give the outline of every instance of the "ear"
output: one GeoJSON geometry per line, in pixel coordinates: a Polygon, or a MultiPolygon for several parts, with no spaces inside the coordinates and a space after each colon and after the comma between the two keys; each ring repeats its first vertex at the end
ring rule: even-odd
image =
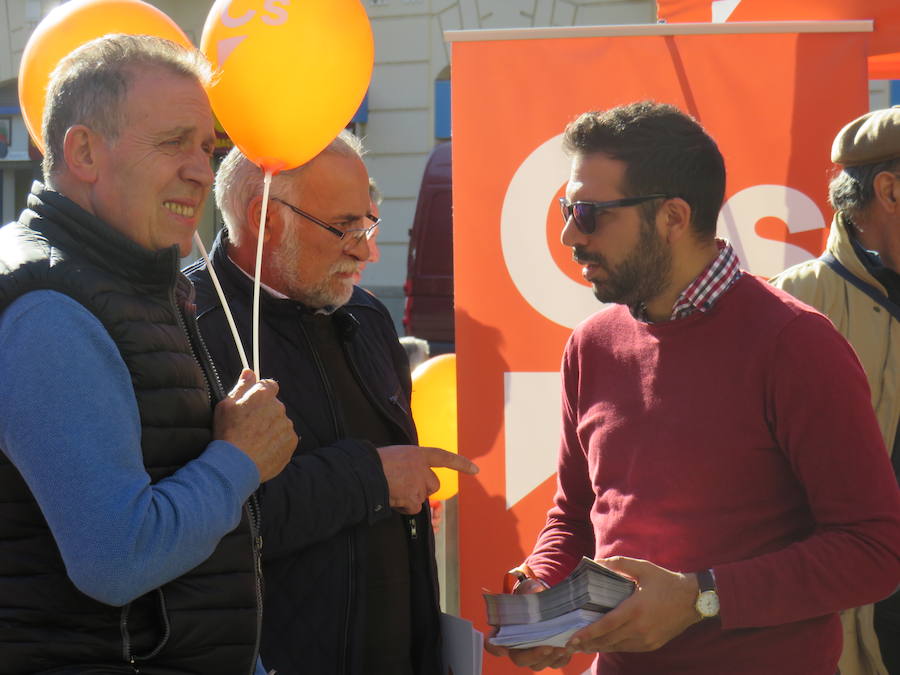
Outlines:
{"type": "Polygon", "coordinates": [[[691,222],[692,211],[690,206],[684,199],[676,197],[666,200],[657,213],[657,225],[661,230],[661,234],[670,245],[691,234],[692,227],[691,222]]]}
{"type": "Polygon", "coordinates": [[[883,171],[876,175],[873,181],[873,185],[874,197],[882,208],[889,213],[896,213],[900,212],[900,180],[895,174],[888,171],[883,171]]]}
{"type": "MultiPolygon", "coordinates": [[[[272,241],[280,241],[282,232],[284,226],[284,222],[278,209],[274,207],[270,199],[267,210],[266,221],[266,225],[264,230],[263,239],[265,243],[272,241]]],[[[247,207],[246,218],[248,233],[252,236],[254,240],[258,240],[263,201],[262,195],[259,195],[252,198],[247,207]]]]}
{"type": "Polygon", "coordinates": [[[75,178],[84,183],[93,184],[98,179],[101,144],[105,144],[102,138],[91,129],[83,125],[74,125],[66,131],[63,144],[63,152],[66,168],[75,178]]]}

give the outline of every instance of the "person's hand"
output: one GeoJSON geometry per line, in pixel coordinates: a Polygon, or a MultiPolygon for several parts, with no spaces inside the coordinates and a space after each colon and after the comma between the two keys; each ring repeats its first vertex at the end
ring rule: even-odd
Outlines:
{"type": "Polygon", "coordinates": [[[291,422],[286,416],[284,405],[276,398],[279,388],[277,383],[272,380],[258,380],[253,372],[245,369],[241,374],[238,382],[232,391],[215,407],[213,431],[215,439],[228,441],[248,455],[258,468],[261,482],[265,482],[279,474],[289,461],[299,441],[291,422]]]}
{"type": "Polygon", "coordinates": [[[396,445],[377,448],[389,489],[390,507],[407,515],[414,515],[420,511],[426,498],[438,490],[440,486],[438,478],[432,470],[433,467],[444,467],[469,474],[478,473],[478,467],[465,457],[437,448],[406,445],[396,445]]]}
{"type": "Polygon", "coordinates": [[[507,648],[490,644],[488,636],[484,640],[484,647],[487,652],[495,656],[508,657],[515,665],[537,671],[547,668],[561,668],[568,664],[576,650],[564,647],[541,646],[524,649],[517,649],[507,648]]]}
{"type": "MultiPolygon", "coordinates": [[[[530,668],[536,671],[548,668],[560,668],[568,664],[575,650],[570,648],[564,647],[541,646],[524,649],[512,649],[491,644],[489,640],[491,636],[485,636],[484,647],[487,652],[495,656],[508,657],[517,666],[530,668]]],[[[536,579],[525,579],[516,585],[513,593],[520,594],[527,594],[541,592],[547,589],[545,585],[536,579]]]]}
{"type": "Polygon", "coordinates": [[[696,575],[672,572],[647,561],[623,557],[596,560],[601,564],[634,580],[637,585],[635,592],[614,609],[595,622],[573,634],[566,646],[572,649],[585,652],[639,652],[656,650],[702,619],[694,607],[699,588],[696,575]]]}

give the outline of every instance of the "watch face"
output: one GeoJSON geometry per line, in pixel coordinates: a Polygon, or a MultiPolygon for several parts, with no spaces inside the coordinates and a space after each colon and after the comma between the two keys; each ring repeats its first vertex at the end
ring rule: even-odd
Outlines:
{"type": "Polygon", "coordinates": [[[719,611],[719,599],[716,591],[705,591],[700,593],[696,601],[695,606],[700,615],[706,618],[718,615],[719,611]]]}

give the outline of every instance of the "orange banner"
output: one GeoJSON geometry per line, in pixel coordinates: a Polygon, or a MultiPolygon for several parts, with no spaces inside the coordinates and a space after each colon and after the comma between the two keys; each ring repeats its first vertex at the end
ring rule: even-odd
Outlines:
{"type": "Polygon", "coordinates": [[[869,78],[874,79],[900,79],[900,2],[895,0],[657,0],[657,14],[659,19],[670,23],[684,22],[797,21],[874,20],[874,31],[871,36],[869,52],[873,57],[869,63],[869,78]]]}
{"type": "MultiPolygon", "coordinates": [[[[569,164],[560,147],[560,134],[579,112],[645,99],[672,103],[695,116],[717,140],[729,166],[728,188],[719,226],[750,270],[768,276],[822,251],[831,214],[825,200],[831,140],[844,123],[868,109],[864,34],[662,35],[528,39],[529,33],[496,31],[496,40],[467,41],[465,33],[452,34],[454,241],[460,452],[480,463],[480,475],[460,478],[460,575],[462,614],[486,629],[482,590],[500,591],[503,574],[528,554],[552,500],[560,423],[558,370],[564,343],[574,326],[600,307],[558,237],[563,225],[557,202],[568,178],[569,164]]],[[[508,663],[486,655],[485,673],[520,673],[508,663]]],[[[591,659],[580,659],[563,672],[583,673],[591,659]]]]}

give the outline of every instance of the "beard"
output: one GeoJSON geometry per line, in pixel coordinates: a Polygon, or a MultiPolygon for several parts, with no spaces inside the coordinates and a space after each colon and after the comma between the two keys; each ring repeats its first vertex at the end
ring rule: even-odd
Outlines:
{"type": "Polygon", "coordinates": [[[580,263],[592,263],[598,265],[606,274],[606,279],[593,282],[593,293],[600,302],[621,304],[633,307],[648,302],[663,292],[669,286],[672,263],[672,253],[657,232],[653,223],[642,218],[639,240],[622,262],[614,266],[601,254],[588,252],[580,247],[573,247],[573,257],[580,263]]]}
{"type": "Polygon", "coordinates": [[[347,303],[351,297],[354,285],[351,278],[340,278],[335,275],[355,272],[359,264],[351,260],[341,260],[332,264],[322,278],[305,284],[299,280],[303,262],[302,246],[295,230],[287,229],[279,246],[271,253],[270,262],[282,283],[284,295],[312,309],[330,308],[335,309],[347,303]]]}

